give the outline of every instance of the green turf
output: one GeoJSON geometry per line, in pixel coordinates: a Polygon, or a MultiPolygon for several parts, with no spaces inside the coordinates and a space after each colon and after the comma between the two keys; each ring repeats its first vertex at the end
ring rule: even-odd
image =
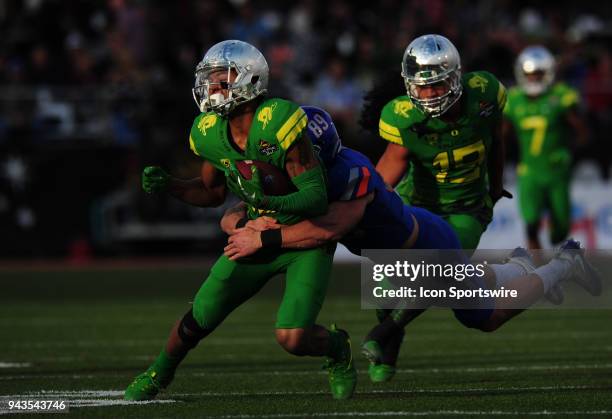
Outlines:
{"type": "MultiPolygon", "coordinates": [[[[373,385],[367,378],[365,363],[356,352],[360,379],[354,399],[347,401],[332,401],[320,359],[294,357],[285,353],[274,341],[273,324],[283,281],[275,279],[257,297],[236,311],[215,333],[201,343],[179,370],[175,382],[159,398],[175,402],[163,404],[73,407],[108,400],[121,400],[120,393],[136,374],[143,371],[161,348],[171,324],[183,314],[205,270],[158,269],[113,271],[0,272],[0,363],[29,363],[25,368],[0,368],[0,396],[14,395],[22,398],[42,392],[72,401],[71,415],[82,417],[202,417],[209,416],[248,417],[328,417],[333,413],[344,417],[365,416],[413,416],[524,417],[530,412],[548,412],[545,417],[612,417],[612,311],[536,310],[524,314],[491,335],[463,328],[447,310],[431,310],[409,327],[396,378],[390,383],[373,385]],[[87,391],[112,391],[106,394],[83,393],[87,391]]],[[[375,318],[373,311],[359,310],[358,267],[338,267],[334,273],[334,282],[319,321],[324,324],[336,322],[351,333],[354,343],[359,343],[375,318]]]]}

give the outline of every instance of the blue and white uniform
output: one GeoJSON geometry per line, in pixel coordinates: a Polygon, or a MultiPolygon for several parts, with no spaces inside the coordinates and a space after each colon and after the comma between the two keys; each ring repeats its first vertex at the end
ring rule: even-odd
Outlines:
{"type": "MultiPolygon", "coordinates": [[[[459,239],[447,222],[437,215],[418,207],[405,205],[397,193],[388,187],[373,165],[366,156],[349,148],[343,147],[330,115],[319,107],[302,106],[309,119],[307,132],[327,171],[329,202],[355,200],[374,191],[374,199],[366,207],[363,217],[354,229],[339,241],[353,253],[359,255],[362,249],[404,249],[415,227],[414,220],[418,222],[418,236],[411,248],[418,249],[461,249],[459,239]]],[[[455,314],[462,323],[469,327],[474,327],[479,323],[489,318],[492,311],[491,301],[483,301],[483,309],[471,310],[455,310],[455,314]]],[[[482,288],[486,286],[481,278],[473,277],[472,286],[482,288]]],[[[469,263],[466,257],[465,263],[469,263]]]]}

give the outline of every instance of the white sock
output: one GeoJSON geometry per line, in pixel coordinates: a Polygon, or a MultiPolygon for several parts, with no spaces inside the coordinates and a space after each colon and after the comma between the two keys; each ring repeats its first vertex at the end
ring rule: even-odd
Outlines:
{"type": "Polygon", "coordinates": [[[498,289],[505,285],[510,281],[518,277],[526,275],[530,272],[523,266],[519,264],[510,262],[503,264],[492,264],[487,266],[494,271],[496,279],[496,288],[498,289]]]}
{"type": "Polygon", "coordinates": [[[571,269],[571,262],[567,260],[554,258],[547,264],[536,269],[533,273],[537,275],[542,281],[545,295],[557,282],[568,279],[571,269]]]}

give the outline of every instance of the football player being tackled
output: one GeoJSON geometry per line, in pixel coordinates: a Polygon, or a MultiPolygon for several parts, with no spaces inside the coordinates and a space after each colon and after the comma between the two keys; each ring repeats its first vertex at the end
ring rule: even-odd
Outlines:
{"type": "MultiPolygon", "coordinates": [[[[146,167],[143,172],[143,188],[148,193],[165,191],[184,202],[201,207],[219,206],[224,202],[228,190],[239,196],[248,206],[248,219],[253,220],[263,213],[271,214],[284,224],[292,224],[305,218],[324,214],[327,210],[327,196],[324,172],[313,152],[311,142],[302,138],[308,118],[300,107],[289,101],[265,97],[268,81],[268,66],[264,57],[254,46],[241,41],[230,40],[219,43],[210,48],[196,68],[193,95],[201,114],[196,117],[189,136],[189,146],[194,153],[203,159],[200,177],[188,181],[174,178],[158,167],[146,167]],[[257,175],[247,180],[238,173],[235,162],[242,160],[263,160],[277,167],[291,178],[296,191],[284,196],[267,196],[263,192],[257,175]]],[[[194,298],[193,305],[171,330],[167,343],[151,366],[135,378],[125,391],[125,400],[147,400],[153,398],[172,381],[177,367],[191,349],[217,328],[231,312],[258,292],[270,278],[280,273],[286,273],[285,291],[277,313],[276,326],[276,341],[289,353],[299,356],[326,356],[332,396],[339,399],[351,398],[356,382],[356,372],[353,364],[349,337],[346,332],[333,326],[330,330],[315,323],[325,297],[335,247],[333,243],[302,250],[287,250],[280,247],[280,230],[267,236],[268,251],[237,263],[222,255],[216,262],[194,298]]]]}
{"type": "Polygon", "coordinates": [[[520,159],[517,169],[520,212],[526,224],[528,247],[536,249],[541,248],[538,236],[539,227],[544,211],[548,210],[550,221],[550,240],[555,246],[569,235],[571,210],[569,194],[569,186],[571,159],[572,154],[568,147],[568,132],[574,131],[577,145],[586,145],[588,135],[586,125],[578,112],[579,93],[562,82],[554,83],[555,71],[555,60],[552,54],[543,46],[529,46],[519,54],[515,67],[515,76],[519,86],[509,89],[505,112],[504,135],[508,137],[513,130],[518,139],[520,159]]]}
{"type": "MultiPolygon", "coordinates": [[[[370,161],[359,152],[342,146],[334,125],[327,113],[317,108],[304,107],[309,119],[307,132],[327,170],[328,180],[329,209],[325,215],[302,221],[291,226],[283,226],[271,217],[261,217],[239,228],[235,227],[243,215],[240,210],[228,210],[222,221],[222,229],[231,235],[224,251],[231,261],[246,257],[268,247],[263,237],[267,231],[280,229],[282,248],[309,248],[335,241],[342,243],[352,252],[359,255],[363,249],[460,249],[460,243],[456,233],[443,218],[424,209],[404,204],[399,196],[388,188],[370,161]]],[[[475,277],[463,282],[463,286],[473,289],[496,289],[517,290],[519,297],[510,301],[503,298],[477,300],[473,309],[454,308],[454,314],[464,326],[492,332],[534,303],[561,281],[573,280],[593,295],[601,294],[601,281],[585,259],[576,242],[569,240],[548,264],[536,268],[527,252],[520,248],[515,249],[507,264],[489,264],[484,278],[475,277]],[[512,306],[522,309],[507,309],[512,306]]],[[[387,381],[394,375],[399,346],[396,338],[403,335],[403,326],[426,310],[422,309],[377,310],[384,315],[380,322],[369,334],[363,346],[363,351],[370,361],[369,374],[374,382],[387,381]]],[[[470,263],[466,258],[462,258],[463,252],[457,252],[459,263],[470,263]]]]}

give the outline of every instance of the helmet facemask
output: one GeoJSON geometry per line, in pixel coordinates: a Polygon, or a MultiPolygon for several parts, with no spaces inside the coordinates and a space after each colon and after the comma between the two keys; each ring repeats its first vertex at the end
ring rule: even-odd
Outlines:
{"type": "Polygon", "coordinates": [[[430,78],[426,78],[419,80],[419,77],[409,78],[404,75],[404,80],[407,92],[412,101],[415,106],[428,115],[432,117],[438,117],[442,115],[452,107],[457,102],[460,97],[462,92],[461,77],[461,72],[459,70],[451,72],[442,78],[435,78],[435,82],[430,78]],[[427,98],[420,98],[419,91],[420,86],[443,85],[446,92],[435,97],[427,98]]]}
{"type": "Polygon", "coordinates": [[[215,64],[201,63],[197,66],[195,77],[195,86],[192,90],[193,96],[196,103],[201,112],[208,112],[213,111],[222,115],[227,115],[237,106],[248,101],[253,99],[262,93],[262,91],[257,92],[257,88],[258,76],[253,75],[246,69],[241,69],[235,63],[229,62],[223,65],[219,63],[215,64]],[[225,77],[215,77],[217,81],[211,80],[211,74],[225,72],[225,77]],[[214,87],[220,87],[220,90],[225,91],[225,95],[218,90],[214,93],[210,94],[211,89],[214,90],[214,87]],[[235,80],[231,80],[235,74],[235,80]]]}
{"type": "Polygon", "coordinates": [[[521,73],[521,76],[519,78],[519,83],[527,95],[532,96],[537,96],[545,92],[552,83],[554,79],[554,75],[549,72],[537,71],[532,73],[521,73]],[[538,79],[534,79],[535,76],[538,79]]]}
{"type": "Polygon", "coordinates": [[[195,77],[195,85],[192,91],[194,99],[198,108],[201,112],[208,112],[213,111],[223,116],[227,115],[234,109],[241,104],[252,100],[267,93],[267,89],[269,69],[266,61],[260,51],[246,42],[234,40],[227,40],[219,43],[210,48],[196,68],[195,77]]]}

